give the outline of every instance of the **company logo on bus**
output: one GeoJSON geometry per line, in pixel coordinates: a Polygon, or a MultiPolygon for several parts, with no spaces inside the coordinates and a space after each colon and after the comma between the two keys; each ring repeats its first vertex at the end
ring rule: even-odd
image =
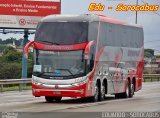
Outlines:
{"type": "Polygon", "coordinates": [[[55,85],[55,88],[58,89],[59,88],[58,85],[55,85]]]}
{"type": "Polygon", "coordinates": [[[49,49],[62,50],[69,50],[73,49],[73,46],[45,46],[45,49],[49,49]]]}

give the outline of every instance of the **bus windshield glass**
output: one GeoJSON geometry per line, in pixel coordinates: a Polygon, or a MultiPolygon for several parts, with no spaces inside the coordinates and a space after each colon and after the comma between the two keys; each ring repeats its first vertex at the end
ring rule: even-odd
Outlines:
{"type": "Polygon", "coordinates": [[[83,50],[71,51],[51,51],[35,50],[34,53],[35,58],[34,61],[34,65],[33,74],[40,77],[61,77],[65,78],[70,77],[78,77],[83,75],[84,73],[85,75],[85,62],[83,58],[83,54],[84,52],[83,50]]]}
{"type": "Polygon", "coordinates": [[[87,42],[88,34],[88,22],[42,22],[38,25],[35,36],[35,41],[42,43],[57,44],[77,44],[87,42]]]}

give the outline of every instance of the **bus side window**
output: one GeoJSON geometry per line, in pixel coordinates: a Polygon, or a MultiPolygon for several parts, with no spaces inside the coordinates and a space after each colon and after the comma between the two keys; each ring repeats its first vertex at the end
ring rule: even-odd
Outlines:
{"type": "Polygon", "coordinates": [[[87,65],[88,67],[87,71],[88,69],[88,72],[92,71],[94,66],[95,55],[94,55],[96,51],[95,50],[95,44],[94,44],[91,46],[89,58],[87,61],[87,65]]]}
{"type": "Polygon", "coordinates": [[[127,47],[126,43],[128,42],[126,42],[127,36],[127,31],[125,27],[122,27],[122,33],[121,46],[123,47],[127,47]]]}
{"type": "Polygon", "coordinates": [[[93,54],[91,54],[90,63],[90,69],[88,70],[92,71],[94,66],[94,63],[93,54]]]}

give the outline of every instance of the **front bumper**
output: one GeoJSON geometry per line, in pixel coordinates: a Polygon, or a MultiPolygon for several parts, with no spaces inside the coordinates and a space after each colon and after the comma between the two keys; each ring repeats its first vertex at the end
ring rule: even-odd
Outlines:
{"type": "Polygon", "coordinates": [[[69,88],[58,88],[58,85],[56,88],[56,86],[53,88],[46,88],[41,86],[35,85],[37,84],[32,83],[32,92],[33,96],[53,96],[68,97],[85,97],[86,95],[86,88],[87,84],[86,83],[82,85],[76,86],[69,88]]]}

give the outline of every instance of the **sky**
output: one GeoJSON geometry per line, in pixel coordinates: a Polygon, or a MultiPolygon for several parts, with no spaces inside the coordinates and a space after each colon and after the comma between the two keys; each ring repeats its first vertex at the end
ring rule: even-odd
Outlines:
{"type": "MultiPolygon", "coordinates": [[[[127,22],[131,24],[134,24],[135,22],[135,11],[119,11],[119,12],[115,10],[118,4],[122,3],[126,5],[134,5],[136,4],[136,0],[60,0],[62,1],[62,5],[61,13],[64,14],[100,14],[108,16],[122,20],[127,22]],[[105,11],[93,12],[88,11],[88,6],[89,8],[90,3],[100,3],[103,5],[105,5],[105,11]],[[113,8],[112,10],[108,10],[108,6],[112,6],[113,8]]],[[[160,54],[160,7],[158,11],[157,10],[158,15],[154,12],[138,12],[138,24],[143,26],[144,30],[144,44],[145,48],[151,48],[156,49],[157,54],[159,52],[160,54]]],[[[143,5],[144,4],[143,2],[147,3],[150,5],[160,5],[160,0],[139,0],[139,5],[143,5]]],[[[23,34],[8,34],[6,35],[0,34],[0,37],[2,37],[2,39],[11,38],[9,37],[14,37],[18,39],[21,38],[23,38],[23,34]]],[[[29,40],[33,40],[34,39],[34,35],[30,35],[29,38],[29,40]]]]}

